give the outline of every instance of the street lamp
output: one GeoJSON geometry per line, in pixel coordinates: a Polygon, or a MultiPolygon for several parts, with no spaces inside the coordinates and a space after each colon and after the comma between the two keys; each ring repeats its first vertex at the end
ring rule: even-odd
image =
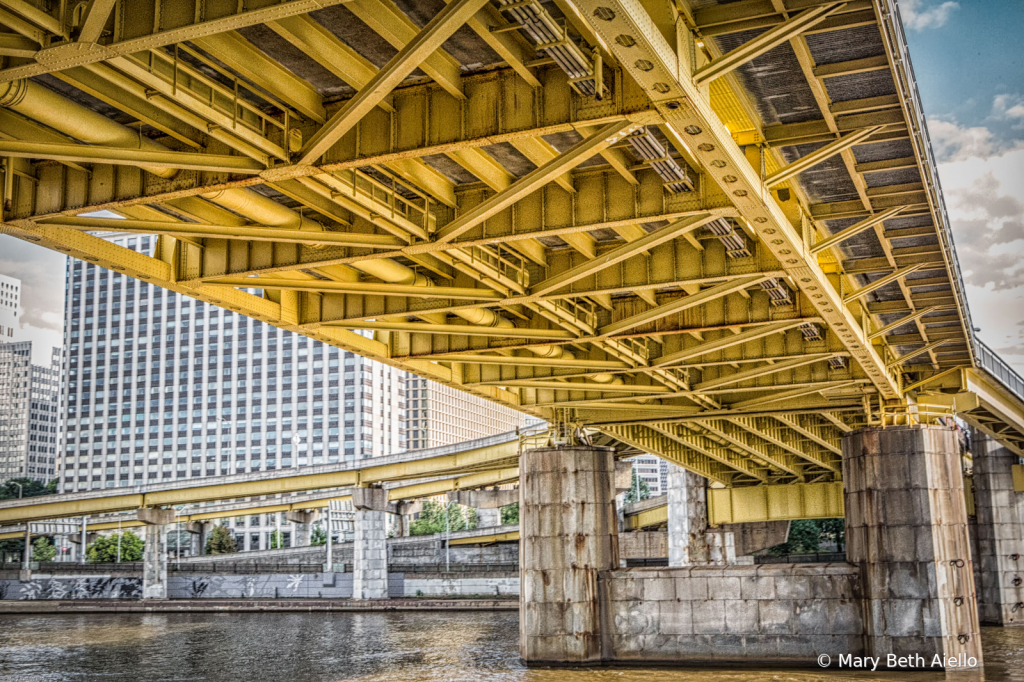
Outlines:
{"type": "Polygon", "coordinates": [[[448,502],[445,508],[446,524],[446,573],[450,572],[450,507],[457,502],[453,500],[448,502]]]}
{"type": "Polygon", "coordinates": [[[12,480],[13,481],[9,481],[14,485],[18,486],[19,490],[19,492],[18,499],[22,499],[23,495],[23,488],[22,484],[20,484],[12,480]]]}

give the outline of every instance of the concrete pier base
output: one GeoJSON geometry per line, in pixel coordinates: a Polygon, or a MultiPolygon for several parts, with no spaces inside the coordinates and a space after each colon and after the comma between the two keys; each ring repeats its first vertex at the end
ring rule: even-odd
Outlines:
{"type": "Polygon", "coordinates": [[[477,528],[486,528],[500,526],[501,508],[495,508],[489,509],[487,508],[476,508],[477,528]]]}
{"type": "Polygon", "coordinates": [[[1014,491],[1012,467],[1021,460],[1018,456],[977,430],[972,433],[972,446],[976,517],[975,560],[975,573],[977,580],[979,618],[982,623],[996,625],[1024,625],[1024,494],[1014,491]]]}
{"type": "Polygon", "coordinates": [[[982,652],[958,440],[953,429],[935,426],[897,426],[864,429],[845,435],[842,444],[848,561],[860,567],[863,591],[865,653],[870,656],[920,655],[931,661],[934,656],[961,656],[982,666],[982,652]]]}
{"type": "Polygon", "coordinates": [[[528,449],[520,459],[520,504],[521,562],[520,655],[528,664],[597,662],[602,660],[602,623],[597,573],[619,568],[615,500],[613,448],[581,447],[528,449]]]}
{"type": "Polygon", "coordinates": [[[734,563],[736,554],[732,534],[727,532],[709,533],[706,494],[706,479],[670,463],[668,479],[668,514],[669,566],[675,567],[693,565],[724,565],[734,563]]]}
{"type": "Polygon", "coordinates": [[[143,576],[142,599],[167,599],[167,558],[167,532],[169,524],[174,522],[175,515],[173,510],[155,509],[138,509],[137,519],[145,524],[143,562],[143,576]]]}
{"type": "Polygon", "coordinates": [[[319,519],[321,513],[317,510],[312,510],[308,511],[292,511],[286,512],[286,520],[295,523],[295,536],[293,540],[293,546],[298,547],[306,547],[311,546],[312,531],[313,523],[319,519]]]}
{"type": "Polygon", "coordinates": [[[355,509],[353,555],[353,599],[384,599],[388,598],[387,555],[387,516],[388,502],[387,491],[381,488],[358,488],[353,491],[352,502],[355,509]]]}

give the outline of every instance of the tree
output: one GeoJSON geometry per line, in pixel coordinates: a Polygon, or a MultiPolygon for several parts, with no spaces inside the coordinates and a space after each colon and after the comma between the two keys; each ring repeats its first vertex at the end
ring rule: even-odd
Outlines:
{"type": "Polygon", "coordinates": [[[837,547],[836,551],[841,553],[845,551],[845,520],[841,518],[837,519],[824,519],[819,522],[821,533],[821,538],[826,541],[835,543],[837,547]]]}
{"type": "Polygon", "coordinates": [[[0,500],[13,499],[19,498],[19,491],[18,484],[22,485],[21,497],[25,498],[51,494],[56,493],[57,479],[54,479],[47,484],[28,478],[23,477],[9,480],[0,485],[0,500]]]}
{"type": "MultiPolygon", "coordinates": [[[[410,524],[410,535],[415,536],[445,532],[446,528],[445,513],[445,505],[428,500],[423,503],[423,508],[418,519],[410,524]]],[[[467,529],[467,522],[461,505],[451,505],[448,509],[448,521],[451,531],[467,529]]]]}
{"type": "Polygon", "coordinates": [[[632,479],[630,489],[625,494],[624,498],[626,503],[632,503],[648,499],[651,495],[649,485],[641,478],[639,478],[634,467],[632,474],[632,479]]]}
{"type": "MultiPolygon", "coordinates": [[[[104,562],[116,562],[118,555],[118,533],[99,538],[87,547],[86,556],[89,562],[97,563],[104,562]]],[[[139,561],[143,559],[144,541],[130,530],[120,534],[120,561],[125,562],[139,561]]]]}
{"type": "Polygon", "coordinates": [[[271,533],[270,538],[270,544],[269,549],[279,549],[283,547],[283,537],[281,531],[276,530],[271,533]]]}
{"type": "Polygon", "coordinates": [[[502,525],[510,525],[519,523],[519,503],[515,503],[505,506],[500,509],[500,519],[502,525]]]}
{"type": "Polygon", "coordinates": [[[310,544],[313,546],[325,545],[327,541],[327,537],[325,529],[321,526],[315,526],[311,534],[310,544]]]}
{"type": "Polygon", "coordinates": [[[822,532],[819,521],[804,519],[791,522],[787,542],[775,546],[769,549],[769,554],[776,556],[795,554],[815,553],[819,551],[822,532]]]}
{"type": "Polygon", "coordinates": [[[12,561],[20,561],[24,551],[24,539],[0,540],[0,562],[12,561]]]}
{"type": "Polygon", "coordinates": [[[226,526],[220,525],[216,525],[213,529],[207,541],[205,550],[207,554],[215,555],[220,554],[234,553],[238,551],[234,535],[231,532],[226,526]]]}
{"type": "Polygon", "coordinates": [[[32,543],[33,547],[32,557],[32,561],[39,562],[48,562],[53,560],[56,556],[57,550],[53,543],[47,537],[40,537],[32,543]]]}

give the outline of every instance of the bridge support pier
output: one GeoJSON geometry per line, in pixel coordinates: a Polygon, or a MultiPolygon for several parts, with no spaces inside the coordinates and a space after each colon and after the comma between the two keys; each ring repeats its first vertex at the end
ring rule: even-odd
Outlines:
{"type": "Polygon", "coordinates": [[[945,427],[918,425],[863,429],[844,436],[842,450],[848,562],[860,567],[863,593],[865,655],[874,656],[921,654],[926,660],[961,655],[981,667],[982,653],[959,446],[955,431],[945,427]]]}
{"type": "Polygon", "coordinates": [[[174,522],[175,514],[173,510],[144,508],[137,511],[137,519],[145,525],[143,564],[143,582],[142,599],[167,599],[167,527],[174,522]]]}
{"type": "Polygon", "coordinates": [[[312,524],[319,519],[321,513],[317,510],[311,510],[303,511],[286,511],[286,520],[296,524],[293,546],[298,547],[307,547],[311,545],[312,533],[312,524]]]}
{"type": "Polygon", "coordinates": [[[1024,493],[1014,492],[1012,466],[1020,461],[1018,456],[978,430],[972,432],[972,446],[976,517],[975,564],[977,578],[979,618],[982,623],[997,625],[1024,625],[1024,519],[1024,493]]]}
{"type": "Polygon", "coordinates": [[[520,655],[528,664],[596,662],[602,660],[601,607],[597,573],[619,568],[617,523],[614,500],[614,449],[601,447],[563,447],[526,450],[520,458],[520,486],[521,580],[520,655]]]}
{"type": "Polygon", "coordinates": [[[490,490],[456,491],[448,493],[448,500],[476,509],[477,518],[477,528],[483,528],[501,526],[501,508],[517,502],[519,498],[519,492],[515,490],[505,490],[495,489],[490,490]]]}
{"type": "Polygon", "coordinates": [[[388,492],[382,488],[355,488],[352,494],[352,501],[355,511],[354,520],[353,571],[353,599],[384,599],[388,597],[387,546],[386,514],[388,507],[388,492]]]}
{"type": "Polygon", "coordinates": [[[668,523],[669,567],[712,564],[723,565],[735,563],[735,550],[732,532],[709,533],[706,493],[706,479],[675,465],[669,464],[668,489],[668,523]]]}

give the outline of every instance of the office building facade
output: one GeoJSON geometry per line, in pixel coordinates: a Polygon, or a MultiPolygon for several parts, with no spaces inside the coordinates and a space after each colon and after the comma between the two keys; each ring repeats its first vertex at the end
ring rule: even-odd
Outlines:
{"type": "Polygon", "coordinates": [[[420,449],[447,445],[506,432],[542,421],[530,415],[460,390],[419,377],[409,375],[407,386],[408,422],[408,440],[410,449],[420,449]]]}
{"type": "MultiPolygon", "coordinates": [[[[218,475],[291,468],[374,457],[405,451],[405,373],[325,344],[75,259],[67,263],[62,410],[65,424],[61,456],[61,490],[67,492],[120,487],[218,475]]],[[[247,518],[230,524],[246,549],[269,548],[269,535],[276,526],[264,518],[247,518]]],[[[103,235],[119,245],[148,254],[156,245],[154,237],[124,234],[103,235]]]]}
{"type": "Polygon", "coordinates": [[[16,478],[28,478],[45,483],[56,477],[57,465],[60,365],[59,349],[53,349],[50,366],[32,365],[32,341],[22,341],[11,343],[0,343],[0,481],[16,478]]]}

